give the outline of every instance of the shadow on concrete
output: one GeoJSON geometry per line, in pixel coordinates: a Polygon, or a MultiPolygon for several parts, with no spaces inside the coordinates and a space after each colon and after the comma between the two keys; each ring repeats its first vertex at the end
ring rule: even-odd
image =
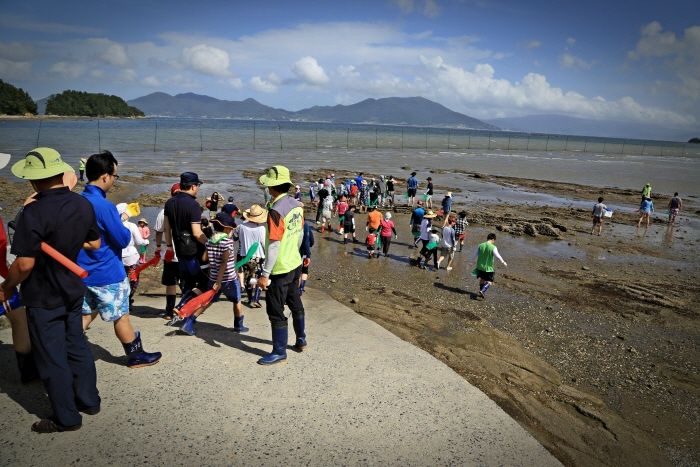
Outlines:
{"type": "Polygon", "coordinates": [[[174,328],[165,335],[170,336],[178,336],[184,339],[189,338],[197,338],[203,341],[210,346],[217,348],[222,344],[254,355],[261,356],[267,355],[268,351],[247,345],[246,342],[261,344],[272,346],[272,341],[252,336],[246,333],[239,333],[235,332],[230,328],[215,323],[203,322],[197,321],[195,325],[196,332],[196,336],[189,336],[179,331],[179,327],[174,328]]]}
{"type": "Polygon", "coordinates": [[[33,414],[41,418],[49,416],[52,412],[49,399],[46,394],[42,383],[38,381],[25,385],[21,383],[14,350],[12,344],[0,342],[0,392],[4,393],[29,413],[33,414]]]}

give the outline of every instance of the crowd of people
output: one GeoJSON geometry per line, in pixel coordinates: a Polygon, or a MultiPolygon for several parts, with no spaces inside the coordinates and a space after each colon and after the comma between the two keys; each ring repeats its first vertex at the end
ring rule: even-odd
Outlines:
{"type": "MultiPolygon", "coordinates": [[[[292,348],[301,353],[307,346],[304,305],[301,298],[308,278],[314,239],[313,224],[322,235],[339,235],[343,244],[364,242],[368,259],[387,257],[398,233],[394,212],[398,182],[392,175],[366,179],[361,171],[356,177],[338,181],[333,173],[308,185],[309,207],[316,210],[315,220],[304,218],[304,194],[284,165],[274,165],[258,178],[266,202],[240,210],[231,196],[222,206],[223,196],[214,191],[201,206],[198,198],[203,183],[196,172],[184,172],[170,188],[170,197],[156,216],[154,242],[150,242],[151,230],[145,217],[133,224],[128,204],[113,205],[106,197],[119,178],[119,163],[113,154],[106,150],[80,160],[80,177],[86,181],[81,195],[72,191],[79,179],[53,148],[36,148],[11,167],[14,175],[29,182],[34,190],[13,222],[16,233],[10,249],[17,259],[7,268],[7,238],[0,218],[0,301],[12,324],[13,340],[22,381],[43,380],[54,414],[31,425],[34,432],[47,433],[80,429],[82,413],[94,415],[101,410],[95,365],[85,335],[97,316],[110,323],[127,356],[125,365],[134,368],[158,364],[162,353],[145,351],[140,332],[134,329],[130,319],[141,271],[163,260],[161,282],[166,291],[163,318],[183,335],[196,336],[196,321],[214,301],[223,297],[232,303],[233,332],[246,333],[242,303],[245,294],[249,308],[260,308],[263,292],[272,335],[272,351],[258,360],[262,366],[286,362],[289,336],[285,307],[289,308],[295,338],[292,348]],[[154,245],[154,258],[147,259],[148,244],[154,245]]],[[[417,193],[421,184],[415,171],[405,181],[405,202],[411,213],[408,222],[411,234],[409,262],[419,268],[452,271],[456,253],[463,251],[468,224],[466,211],[452,212],[452,192],[446,191],[437,212],[432,210],[436,191],[431,177],[425,178],[423,194],[417,193]]],[[[496,246],[496,233],[491,233],[474,249],[472,275],[479,280],[478,297],[484,299],[494,280],[496,259],[507,266],[496,246]]],[[[600,234],[607,209],[601,196],[593,209],[593,232],[600,234]]],[[[640,225],[653,211],[650,183],[642,193],[640,225]]],[[[669,204],[669,222],[673,223],[683,204],[676,193],[669,204]]]]}

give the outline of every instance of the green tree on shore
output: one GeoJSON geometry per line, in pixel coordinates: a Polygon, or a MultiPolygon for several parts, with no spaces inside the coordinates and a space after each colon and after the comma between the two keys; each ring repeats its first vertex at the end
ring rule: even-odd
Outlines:
{"type": "Polygon", "coordinates": [[[28,93],[23,90],[1,80],[0,81],[0,114],[13,115],[24,115],[28,113],[34,115],[37,113],[37,106],[28,93]]]}
{"type": "Polygon", "coordinates": [[[117,96],[98,93],[91,93],[69,90],[67,90],[59,94],[51,96],[47,101],[46,110],[46,115],[79,116],[99,117],[106,116],[125,117],[144,116],[143,112],[136,108],[128,105],[123,99],[117,96]]]}

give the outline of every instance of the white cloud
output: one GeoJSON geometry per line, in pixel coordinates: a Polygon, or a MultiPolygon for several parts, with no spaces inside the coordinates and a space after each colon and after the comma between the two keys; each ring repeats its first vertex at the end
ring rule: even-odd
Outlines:
{"type": "Polygon", "coordinates": [[[268,75],[267,79],[262,78],[259,76],[255,76],[250,79],[250,84],[253,89],[259,92],[269,93],[273,93],[277,91],[278,87],[281,82],[280,78],[276,74],[272,73],[268,75]]]}
{"type": "Polygon", "coordinates": [[[194,70],[204,74],[219,76],[226,76],[230,75],[229,67],[230,59],[228,52],[219,48],[203,44],[199,44],[192,47],[183,49],[182,53],[185,64],[194,70]]]}
{"type": "Polygon", "coordinates": [[[243,87],[243,83],[241,79],[239,78],[230,78],[226,80],[226,83],[233,88],[238,90],[242,88],[243,87]]]}
{"type": "Polygon", "coordinates": [[[132,82],[136,80],[137,74],[135,70],[131,69],[123,69],[117,74],[116,79],[119,82],[132,82]]]}
{"type": "Polygon", "coordinates": [[[559,56],[559,61],[560,65],[564,68],[573,69],[577,69],[586,70],[591,68],[592,63],[586,61],[581,58],[569,53],[565,53],[559,56]]]}
{"type": "Polygon", "coordinates": [[[64,78],[75,79],[81,76],[85,73],[86,69],[85,65],[81,63],[73,62],[61,61],[53,64],[49,69],[50,72],[64,78]]]}
{"type": "Polygon", "coordinates": [[[156,77],[152,75],[149,75],[141,80],[141,83],[146,86],[151,87],[160,87],[162,84],[160,80],[156,77]]]}
{"type": "Polygon", "coordinates": [[[105,77],[105,73],[104,70],[100,69],[92,69],[90,72],[90,76],[97,79],[100,79],[105,77]]]}
{"type": "Polygon", "coordinates": [[[105,61],[110,64],[117,67],[122,67],[128,65],[128,59],[125,48],[120,44],[112,43],[114,44],[110,44],[101,57],[105,61]]]}
{"type": "Polygon", "coordinates": [[[341,65],[337,67],[337,74],[342,78],[352,78],[359,77],[360,73],[357,70],[355,66],[351,65],[341,65]]]}
{"type": "Polygon", "coordinates": [[[4,80],[11,79],[11,80],[26,79],[31,75],[32,65],[30,62],[19,62],[0,58],[0,75],[4,80]]]}
{"type": "Polygon", "coordinates": [[[294,64],[293,69],[294,74],[307,84],[316,85],[321,85],[329,83],[329,78],[323,68],[318,63],[316,59],[310,56],[305,56],[300,59],[294,64]]]}
{"type": "Polygon", "coordinates": [[[542,46],[542,42],[539,40],[533,39],[528,41],[524,44],[525,49],[530,49],[530,50],[538,48],[542,46]]]}
{"type": "Polygon", "coordinates": [[[16,42],[0,42],[0,58],[16,62],[28,62],[38,57],[39,54],[37,49],[33,45],[16,42]]]}
{"type": "Polygon", "coordinates": [[[436,0],[425,0],[425,4],[424,6],[423,13],[426,17],[431,18],[437,17],[440,13],[441,10],[436,0]]]}
{"type": "Polygon", "coordinates": [[[565,91],[550,84],[544,75],[535,73],[527,73],[520,82],[513,83],[507,80],[495,78],[495,69],[489,64],[478,65],[471,71],[445,63],[440,57],[428,59],[423,56],[422,60],[429,73],[426,80],[425,95],[441,100],[471,114],[487,117],[500,110],[511,113],[514,109],[534,113],[539,112],[560,113],[595,119],[610,119],[670,125],[687,126],[697,123],[694,117],[663,109],[643,106],[630,97],[624,97],[615,101],[605,101],[598,97],[591,99],[573,91],[565,91]]]}
{"type": "Polygon", "coordinates": [[[394,4],[398,6],[401,12],[407,14],[413,12],[414,8],[414,1],[412,0],[392,0],[394,4]]]}
{"type": "Polygon", "coordinates": [[[574,46],[576,42],[576,39],[572,37],[568,37],[566,40],[566,44],[570,47],[574,46]]]}
{"type": "Polygon", "coordinates": [[[21,16],[4,14],[0,16],[0,28],[5,29],[20,30],[43,33],[62,34],[99,34],[100,30],[92,27],[71,25],[57,22],[38,21],[25,18],[21,16]]]}
{"type": "Polygon", "coordinates": [[[661,59],[661,66],[672,73],[677,80],[674,85],[679,95],[692,100],[700,100],[700,25],[692,26],[684,30],[683,36],[677,36],[673,31],[664,31],[662,25],[656,20],[642,27],[641,36],[636,46],[635,50],[628,52],[628,58],[633,61],[644,60],[652,61],[661,59]]]}

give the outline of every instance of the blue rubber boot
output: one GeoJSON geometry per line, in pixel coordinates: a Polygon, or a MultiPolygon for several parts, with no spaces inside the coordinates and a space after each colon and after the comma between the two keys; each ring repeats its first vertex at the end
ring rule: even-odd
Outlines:
{"type": "Polygon", "coordinates": [[[263,365],[270,365],[280,363],[286,363],[287,353],[286,355],[286,350],[288,338],[288,329],[287,326],[279,328],[273,328],[272,331],[273,349],[271,353],[259,359],[257,363],[263,365]]]}
{"type": "Polygon", "coordinates": [[[125,352],[128,357],[127,366],[131,368],[135,368],[152,365],[157,363],[163,355],[159,352],[148,353],[143,350],[140,334],[140,332],[136,332],[136,337],[133,342],[126,344],[122,344],[125,352]]]}
{"type": "Polygon", "coordinates": [[[305,320],[304,315],[293,320],[293,326],[296,336],[296,340],[293,349],[298,352],[302,352],[307,345],[305,330],[305,320]]]}
{"type": "Polygon", "coordinates": [[[196,318],[193,314],[184,320],[179,330],[179,331],[193,337],[196,333],[195,326],[196,318]]]}
{"type": "Polygon", "coordinates": [[[234,315],[234,322],[233,331],[236,332],[240,333],[244,333],[249,331],[249,328],[245,327],[243,323],[244,319],[244,316],[236,317],[234,315]]]}

